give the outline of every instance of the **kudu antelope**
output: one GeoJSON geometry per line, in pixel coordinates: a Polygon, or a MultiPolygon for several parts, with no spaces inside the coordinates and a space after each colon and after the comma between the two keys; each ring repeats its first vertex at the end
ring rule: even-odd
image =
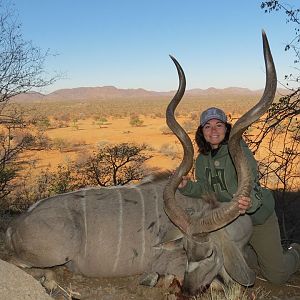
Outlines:
{"type": "Polygon", "coordinates": [[[193,147],[190,139],[174,118],[174,111],[185,91],[185,78],[184,73],[178,62],[172,57],[177,69],[180,83],[176,94],[168,106],[166,115],[168,124],[183,145],[184,155],[182,162],[171,178],[155,178],[136,185],[120,186],[105,188],[89,188],[54,196],[40,201],[11,223],[6,233],[6,244],[13,254],[15,264],[24,267],[45,268],[65,264],[70,270],[94,277],[109,276],[122,276],[146,273],[152,274],[155,282],[157,274],[173,274],[183,280],[183,288],[187,293],[192,293],[209,284],[218,274],[226,282],[233,280],[247,286],[254,284],[255,274],[247,265],[243,256],[243,249],[251,236],[252,224],[248,215],[240,216],[236,200],[241,195],[249,195],[251,187],[251,178],[247,162],[240,147],[240,140],[245,129],[265,112],[273,100],[276,88],[276,73],[267,39],[263,32],[263,44],[266,69],[266,87],[261,100],[234,125],[229,142],[230,151],[237,171],[239,184],[237,192],[231,202],[217,205],[217,200],[213,201],[217,208],[210,208],[210,203],[186,197],[176,191],[182,176],[190,171],[193,160],[193,147]]]}

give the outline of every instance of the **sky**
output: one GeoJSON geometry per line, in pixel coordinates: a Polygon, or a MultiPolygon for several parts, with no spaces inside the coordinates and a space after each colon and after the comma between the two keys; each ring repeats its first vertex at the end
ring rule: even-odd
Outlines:
{"type": "MultiPolygon", "coordinates": [[[[234,87],[248,88],[254,90],[263,88],[265,83],[265,75],[261,35],[262,28],[266,31],[275,63],[279,80],[292,71],[293,65],[293,52],[284,52],[284,45],[293,37],[293,24],[286,24],[283,13],[265,13],[260,7],[261,0],[250,0],[202,1],[196,0],[35,0],[13,0],[22,28],[23,37],[45,51],[49,49],[55,55],[48,58],[45,68],[51,75],[57,72],[63,74],[63,78],[41,91],[47,93],[64,88],[112,86],[123,89],[138,88],[155,91],[168,91],[177,89],[178,81],[176,69],[168,54],[171,54],[178,60],[184,70],[187,80],[187,89],[199,88],[204,89],[211,87],[219,88],[234,87]]],[[[299,8],[300,0],[293,0],[293,4],[299,8]]]]}

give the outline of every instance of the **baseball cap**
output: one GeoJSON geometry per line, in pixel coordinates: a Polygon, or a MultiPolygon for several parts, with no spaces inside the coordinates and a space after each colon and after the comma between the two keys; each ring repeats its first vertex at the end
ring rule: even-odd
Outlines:
{"type": "Polygon", "coordinates": [[[202,113],[200,119],[200,125],[203,126],[210,120],[213,119],[217,119],[225,123],[227,122],[227,117],[224,112],[220,109],[214,107],[210,107],[212,108],[209,108],[203,112],[202,113]]]}

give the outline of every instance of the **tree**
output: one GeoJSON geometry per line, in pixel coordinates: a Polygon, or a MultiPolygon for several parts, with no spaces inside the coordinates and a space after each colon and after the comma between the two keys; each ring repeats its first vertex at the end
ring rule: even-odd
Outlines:
{"type": "MultiPolygon", "coordinates": [[[[270,146],[273,145],[275,138],[278,140],[278,134],[284,135],[284,143],[282,143],[282,148],[280,158],[287,162],[282,167],[285,165],[285,168],[291,169],[291,163],[295,164],[295,160],[299,154],[299,139],[300,141],[298,116],[300,112],[300,89],[299,82],[300,78],[299,69],[297,66],[300,62],[300,21],[299,16],[300,8],[295,8],[291,5],[281,1],[273,0],[261,2],[261,7],[266,13],[277,12],[284,12],[286,23],[291,23],[295,26],[293,27],[294,35],[291,41],[285,44],[284,49],[286,51],[293,51],[295,57],[293,62],[295,63],[294,73],[287,74],[284,78],[286,81],[286,86],[289,90],[288,94],[281,97],[278,102],[272,104],[265,119],[258,127],[260,127],[260,135],[256,139],[252,141],[254,151],[257,151],[264,139],[268,136],[270,137],[270,146]],[[289,82],[293,81],[293,87],[289,87],[289,82]]],[[[280,180],[285,182],[283,186],[286,186],[286,182],[285,178],[280,180]]],[[[272,153],[272,156],[275,157],[274,162],[276,159],[276,153],[272,153]]],[[[284,175],[289,176],[287,171],[284,175]]]]}
{"type": "Polygon", "coordinates": [[[265,147],[268,154],[260,159],[259,168],[262,184],[269,185],[276,189],[275,197],[278,205],[281,209],[280,219],[282,227],[282,231],[284,239],[288,239],[285,223],[286,217],[287,196],[288,192],[293,191],[299,187],[296,181],[300,176],[299,164],[300,150],[300,125],[298,120],[298,116],[300,112],[300,91],[299,82],[300,78],[298,65],[300,61],[300,30],[299,26],[300,24],[298,15],[300,10],[280,1],[274,0],[261,2],[261,7],[266,13],[277,12],[284,12],[286,23],[292,23],[295,25],[294,30],[295,35],[284,47],[285,51],[293,50],[295,57],[294,61],[295,66],[294,71],[297,73],[291,73],[284,76],[285,83],[281,84],[286,87],[288,91],[287,95],[282,96],[278,101],[273,103],[264,118],[254,124],[251,130],[259,134],[253,136],[249,130],[245,137],[254,153],[259,152],[265,147]]]}
{"type": "Polygon", "coordinates": [[[17,131],[13,126],[13,124],[5,124],[5,126],[2,126],[2,130],[0,133],[0,198],[4,197],[10,193],[14,187],[14,185],[10,183],[16,176],[20,168],[20,164],[15,163],[16,158],[22,151],[28,147],[33,144],[34,138],[30,133],[26,132],[17,131]]]}
{"type": "Polygon", "coordinates": [[[299,167],[297,170],[298,159],[300,152],[299,145],[300,137],[298,117],[300,110],[300,88],[299,84],[300,76],[297,66],[300,62],[300,21],[299,16],[300,8],[295,8],[285,2],[274,0],[261,2],[261,7],[266,13],[277,12],[284,12],[286,23],[292,23],[294,26],[294,37],[285,45],[284,50],[287,51],[293,50],[295,56],[294,63],[296,67],[294,69],[295,73],[285,74],[286,86],[289,90],[288,94],[281,97],[278,102],[273,103],[268,112],[266,118],[256,125],[261,134],[249,140],[255,153],[261,146],[263,141],[268,137],[269,143],[268,148],[270,155],[262,164],[262,176],[267,181],[272,176],[276,178],[278,183],[281,183],[277,187],[283,190],[283,195],[287,191],[295,189],[294,178],[300,176],[299,171],[299,167]],[[280,137],[283,142],[280,144],[276,143],[280,137]],[[279,150],[273,151],[275,144],[279,150]],[[293,87],[288,86],[291,81],[293,82],[293,87]]]}
{"type": "MultiPolygon", "coordinates": [[[[294,36],[289,42],[285,44],[284,49],[286,51],[293,51],[295,56],[293,63],[296,65],[295,70],[297,72],[299,72],[299,68],[296,67],[300,62],[300,20],[299,18],[300,8],[295,8],[291,5],[285,2],[274,0],[269,1],[264,1],[261,3],[261,7],[266,13],[277,12],[283,12],[285,15],[285,19],[286,23],[294,23],[294,36]]],[[[285,74],[285,79],[298,83],[300,79],[300,73],[295,74],[291,73],[286,75],[285,74]]],[[[300,87],[296,87],[297,90],[300,87]]]]}
{"type": "Polygon", "coordinates": [[[299,51],[296,50],[300,47],[296,45],[299,44],[300,35],[300,31],[298,27],[300,24],[299,19],[299,15],[300,10],[299,8],[295,8],[290,4],[289,3],[276,0],[272,0],[270,1],[262,1],[261,6],[261,8],[266,12],[264,13],[279,12],[284,12],[284,13],[286,17],[286,23],[287,23],[291,22],[295,24],[295,26],[294,30],[295,36],[290,42],[285,45],[285,50],[289,50],[292,49],[294,50],[296,55],[299,57],[299,51]]]}
{"type": "Polygon", "coordinates": [[[41,88],[53,83],[58,78],[54,77],[46,79],[46,73],[44,69],[44,64],[49,55],[49,51],[44,52],[39,48],[33,45],[31,41],[24,41],[21,30],[21,26],[17,18],[14,8],[2,0],[0,2],[0,67],[0,102],[6,102],[13,97],[19,94],[27,92],[35,88],[41,88]]]}
{"type": "Polygon", "coordinates": [[[114,185],[123,185],[143,178],[145,170],[142,164],[151,157],[143,152],[147,149],[147,145],[138,145],[127,143],[120,143],[122,144],[110,145],[99,148],[98,152],[94,153],[77,171],[78,175],[83,177],[84,186],[89,185],[109,186],[114,185]]]}
{"type": "Polygon", "coordinates": [[[24,112],[20,111],[14,106],[8,105],[8,101],[17,95],[28,92],[35,88],[39,88],[47,86],[57,80],[59,76],[55,76],[47,79],[46,73],[44,69],[44,63],[50,54],[48,50],[44,52],[30,41],[24,40],[22,35],[21,26],[16,16],[17,15],[12,5],[4,0],[0,0],[0,123],[2,130],[1,134],[0,169],[0,198],[8,194],[10,190],[9,183],[16,175],[16,159],[19,154],[30,146],[34,140],[33,136],[26,133],[26,123],[23,117],[24,112]]]}

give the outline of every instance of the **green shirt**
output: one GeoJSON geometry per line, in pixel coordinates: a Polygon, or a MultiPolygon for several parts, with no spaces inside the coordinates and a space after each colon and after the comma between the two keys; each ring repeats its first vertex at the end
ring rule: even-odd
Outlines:
{"type": "MultiPolygon", "coordinates": [[[[187,185],[179,191],[186,196],[200,198],[204,193],[215,192],[219,201],[222,202],[227,202],[231,200],[238,187],[236,170],[230,157],[227,145],[222,145],[213,157],[211,151],[207,155],[199,154],[196,160],[195,167],[195,177],[196,181],[188,181],[187,185]]],[[[252,218],[253,224],[262,224],[274,210],[274,199],[272,193],[260,186],[258,178],[258,170],[256,161],[252,153],[243,140],[241,144],[244,152],[250,164],[252,175],[253,187],[250,195],[252,202],[252,206],[246,211],[252,218]]]]}

